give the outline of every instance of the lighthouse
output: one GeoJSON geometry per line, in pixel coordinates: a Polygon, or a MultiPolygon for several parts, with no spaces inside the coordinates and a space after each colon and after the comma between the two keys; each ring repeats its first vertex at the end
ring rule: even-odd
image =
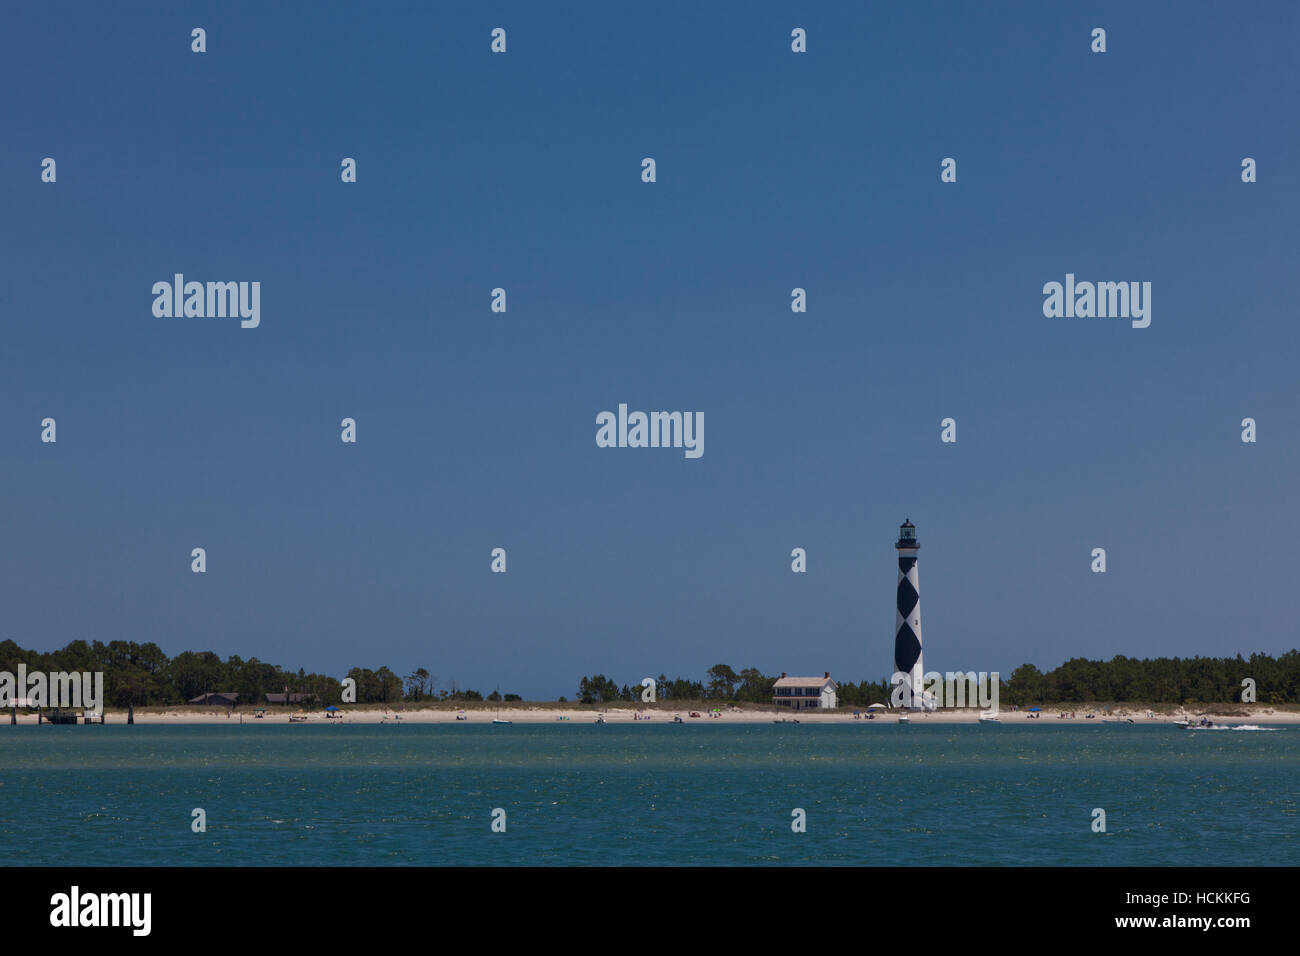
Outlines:
{"type": "Polygon", "coordinates": [[[901,525],[896,546],[899,570],[896,603],[895,672],[908,675],[915,706],[932,706],[923,697],[923,678],[922,649],[917,558],[919,547],[915,527],[908,519],[901,525]]]}

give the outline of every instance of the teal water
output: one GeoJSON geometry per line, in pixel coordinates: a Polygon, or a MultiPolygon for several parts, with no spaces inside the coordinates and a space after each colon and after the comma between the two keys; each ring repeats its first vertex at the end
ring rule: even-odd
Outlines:
{"type": "Polygon", "coordinates": [[[1300,732],[1187,732],[1167,727],[806,725],[512,725],[306,726],[0,727],[0,835],[11,861],[35,865],[499,865],[547,864],[1186,865],[1300,865],[1300,732]],[[192,809],[206,810],[207,832],[191,832],[192,809]],[[492,810],[506,810],[506,833],[491,833],[492,810]],[[791,832],[794,808],[806,810],[807,832],[791,832]],[[1107,832],[1092,832],[1093,808],[1105,809],[1107,832]]]}

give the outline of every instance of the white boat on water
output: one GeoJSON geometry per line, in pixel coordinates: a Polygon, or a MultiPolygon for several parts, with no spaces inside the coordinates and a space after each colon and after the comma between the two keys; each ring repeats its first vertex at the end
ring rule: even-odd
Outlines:
{"type": "Polygon", "coordinates": [[[910,723],[910,719],[907,714],[904,713],[899,715],[898,719],[898,723],[902,724],[906,724],[910,723]]]}
{"type": "Polygon", "coordinates": [[[979,722],[986,724],[1000,724],[1000,718],[997,712],[984,712],[979,715],[979,722]]]}
{"type": "Polygon", "coordinates": [[[512,723],[512,721],[498,718],[495,718],[490,722],[494,725],[508,725],[512,723]]]}
{"type": "Polygon", "coordinates": [[[1277,728],[1270,728],[1257,725],[1234,725],[1211,724],[1207,725],[1192,725],[1187,729],[1196,730],[1237,731],[1273,731],[1277,728]]]}
{"type": "Polygon", "coordinates": [[[1197,722],[1189,718],[1181,719],[1174,722],[1174,726],[1184,729],[1195,730],[1224,730],[1257,731],[1271,730],[1276,728],[1266,728],[1253,724],[1231,725],[1213,722],[1208,716],[1202,714],[1197,722]]]}

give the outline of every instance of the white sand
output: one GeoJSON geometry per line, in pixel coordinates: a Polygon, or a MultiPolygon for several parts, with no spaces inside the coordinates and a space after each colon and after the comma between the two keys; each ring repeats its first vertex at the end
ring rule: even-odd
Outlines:
{"type": "MultiPolygon", "coordinates": [[[[691,706],[678,710],[662,704],[639,709],[632,704],[612,705],[608,708],[515,704],[507,708],[477,707],[463,711],[467,724],[489,724],[495,718],[520,723],[594,723],[601,714],[607,723],[646,725],[671,723],[677,714],[687,723],[769,723],[781,719],[797,719],[801,724],[860,723],[866,720],[866,711],[856,720],[850,707],[827,712],[748,707],[733,708],[723,707],[717,716],[695,704],[699,718],[690,718],[691,706]]],[[[392,708],[370,706],[341,710],[342,717],[326,718],[324,710],[299,711],[278,707],[266,707],[264,718],[255,718],[252,708],[220,709],[188,707],[136,710],[135,723],[143,725],[221,724],[243,723],[255,726],[290,723],[289,714],[305,713],[310,723],[341,724],[419,723],[458,723],[456,709],[412,706],[392,708]]],[[[1101,723],[1104,717],[1131,718],[1135,724],[1172,724],[1175,720],[1207,714],[1218,724],[1300,724],[1300,710],[1266,705],[1227,704],[1202,708],[1188,707],[1148,716],[1148,708],[1111,705],[1111,710],[1047,707],[1038,715],[1003,708],[998,715],[1002,724],[1026,724],[1030,726],[1101,723]]],[[[909,713],[911,724],[977,723],[980,711],[968,709],[909,713]]],[[[898,723],[898,712],[880,711],[870,724],[898,723]]],[[[126,724],[126,711],[109,711],[106,724],[126,724]]],[[[20,724],[36,724],[36,715],[18,715],[20,724]]]]}

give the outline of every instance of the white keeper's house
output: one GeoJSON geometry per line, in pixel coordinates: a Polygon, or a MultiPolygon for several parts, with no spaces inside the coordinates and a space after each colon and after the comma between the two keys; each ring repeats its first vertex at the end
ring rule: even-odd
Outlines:
{"type": "Polygon", "coordinates": [[[773,705],[780,707],[786,707],[797,710],[802,709],[824,709],[837,707],[837,685],[827,671],[822,678],[810,677],[792,677],[783,672],[774,685],[773,705]]]}

